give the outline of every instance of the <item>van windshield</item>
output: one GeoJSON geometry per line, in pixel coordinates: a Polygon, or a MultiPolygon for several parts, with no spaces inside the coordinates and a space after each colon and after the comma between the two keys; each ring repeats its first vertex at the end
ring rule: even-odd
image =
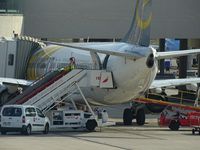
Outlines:
{"type": "Polygon", "coordinates": [[[21,116],[22,115],[22,111],[21,108],[11,107],[7,107],[3,109],[2,115],[5,116],[21,116]]]}

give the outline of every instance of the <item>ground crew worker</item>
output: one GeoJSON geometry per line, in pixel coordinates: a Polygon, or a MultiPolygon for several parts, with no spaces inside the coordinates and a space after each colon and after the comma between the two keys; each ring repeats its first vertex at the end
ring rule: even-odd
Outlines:
{"type": "Polygon", "coordinates": [[[75,58],[74,57],[70,57],[69,60],[70,61],[68,66],[65,67],[60,70],[63,70],[68,71],[68,72],[74,69],[75,69],[75,58]]]}
{"type": "Polygon", "coordinates": [[[70,62],[69,67],[70,65],[70,71],[74,69],[75,69],[75,58],[74,57],[70,57],[70,62]]]}

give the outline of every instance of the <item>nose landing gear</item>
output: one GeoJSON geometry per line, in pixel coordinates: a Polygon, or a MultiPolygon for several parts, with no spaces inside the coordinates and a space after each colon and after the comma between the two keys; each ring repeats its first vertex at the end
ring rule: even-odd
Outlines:
{"type": "Polygon", "coordinates": [[[130,125],[132,124],[132,120],[135,119],[136,119],[136,123],[139,125],[144,125],[145,121],[145,115],[144,106],[142,105],[137,105],[135,106],[135,105],[130,108],[128,108],[124,109],[123,117],[123,121],[124,125],[130,125]]]}

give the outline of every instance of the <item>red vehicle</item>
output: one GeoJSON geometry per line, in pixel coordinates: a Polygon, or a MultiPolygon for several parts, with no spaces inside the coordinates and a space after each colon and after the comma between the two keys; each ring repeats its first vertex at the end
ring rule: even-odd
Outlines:
{"type": "Polygon", "coordinates": [[[191,112],[189,113],[188,114],[188,122],[189,122],[191,127],[193,127],[192,132],[192,134],[195,134],[196,130],[199,134],[200,136],[200,112],[191,112]]]}
{"type": "Polygon", "coordinates": [[[167,126],[172,130],[178,130],[180,126],[189,126],[187,127],[191,126],[190,123],[190,122],[188,118],[188,113],[192,112],[194,111],[190,110],[184,108],[171,106],[167,106],[162,112],[160,115],[159,119],[158,120],[158,124],[161,126],[167,126]]]}

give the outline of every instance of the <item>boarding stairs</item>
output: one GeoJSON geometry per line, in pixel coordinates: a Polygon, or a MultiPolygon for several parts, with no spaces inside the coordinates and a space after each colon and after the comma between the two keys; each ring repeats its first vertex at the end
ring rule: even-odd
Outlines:
{"type": "Polygon", "coordinates": [[[64,71],[56,71],[49,74],[45,77],[41,78],[34,83],[28,88],[20,95],[16,97],[8,103],[22,104],[27,105],[33,105],[41,109],[42,110],[44,110],[48,108],[54,103],[57,101],[61,101],[63,99],[68,95],[74,91],[75,86],[74,88],[75,83],[77,83],[86,75],[86,71],[81,69],[75,69],[69,72],[62,70],[64,71]]]}
{"type": "Polygon", "coordinates": [[[81,94],[83,98],[84,96],[79,86],[83,87],[98,86],[101,88],[109,88],[107,87],[113,88],[112,74],[103,70],[91,70],[75,69],[69,72],[64,70],[51,72],[46,75],[45,75],[36,81],[19,95],[7,103],[8,104],[16,104],[33,105],[39,108],[45,112],[47,111],[57,104],[64,101],[78,90],[80,94],[81,94]],[[100,77],[103,81],[104,77],[105,75],[105,77],[110,76],[111,80],[110,84],[106,84],[102,82],[102,84],[100,84],[101,82],[98,77],[100,77]]]}
{"type": "Polygon", "coordinates": [[[47,87],[43,90],[31,98],[27,101],[22,104],[28,105],[32,105],[36,106],[42,110],[45,111],[55,103],[63,100],[77,90],[74,89],[76,88],[75,85],[77,83],[86,75],[86,72],[87,71],[83,70],[76,69],[71,71],[52,84],[47,87]]]}

